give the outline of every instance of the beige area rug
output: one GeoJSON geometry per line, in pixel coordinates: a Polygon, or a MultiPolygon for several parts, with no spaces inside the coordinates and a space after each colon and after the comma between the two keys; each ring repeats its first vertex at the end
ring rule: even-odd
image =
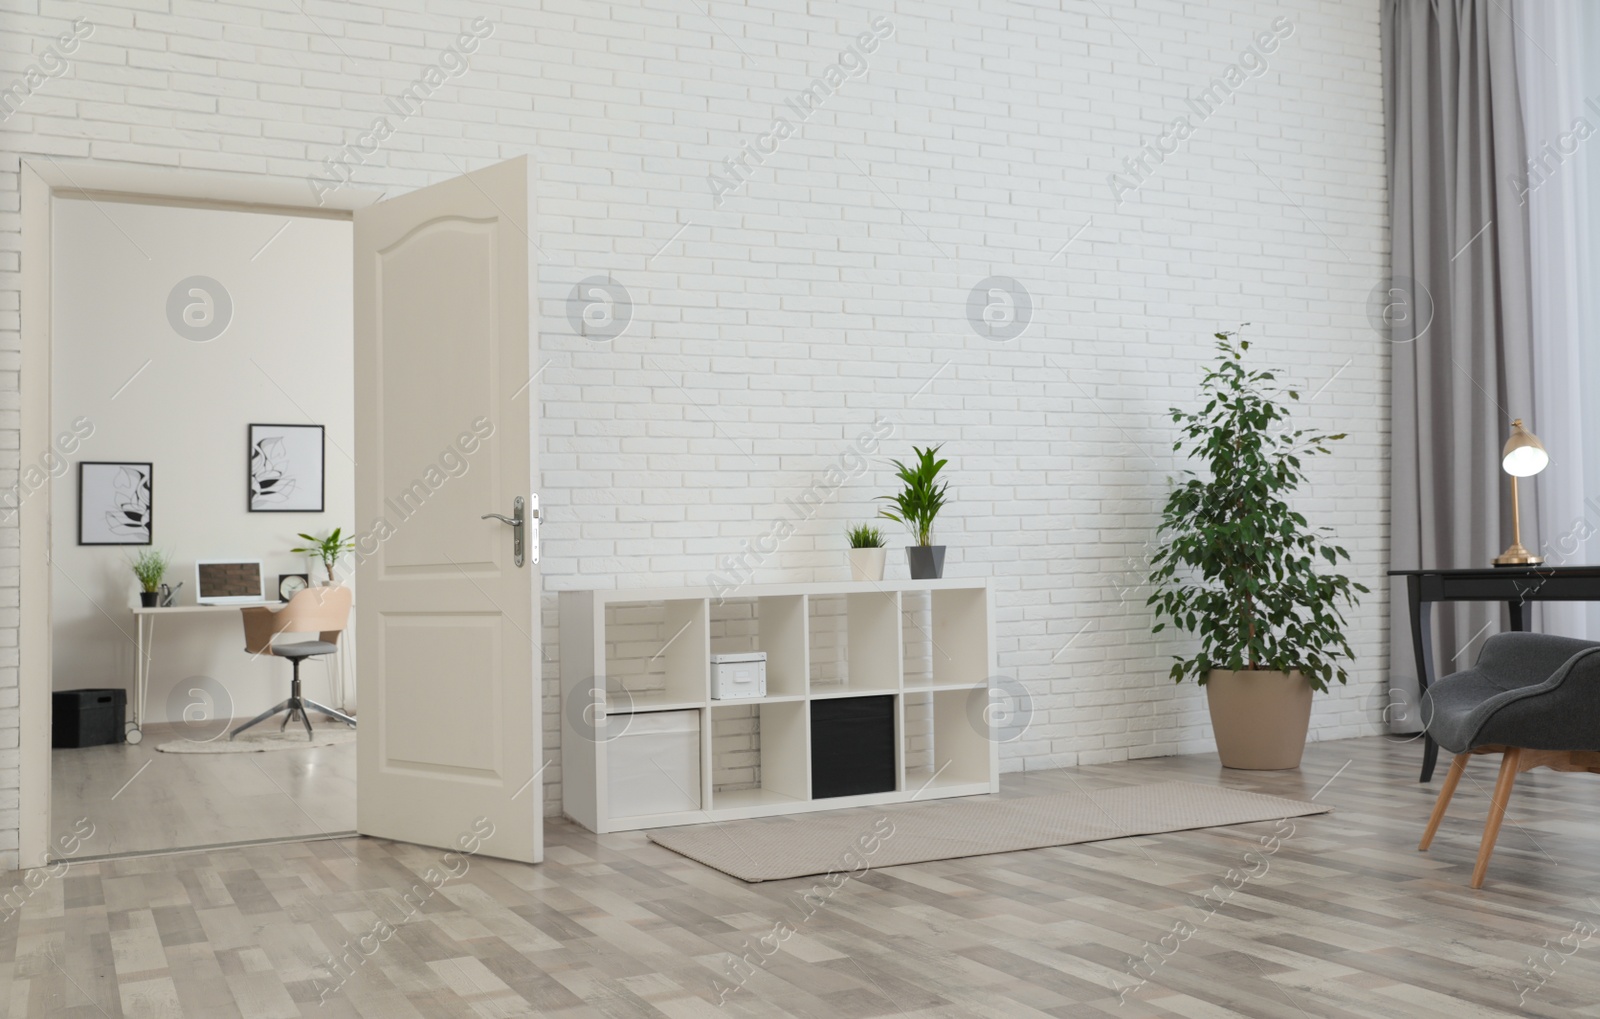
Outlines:
{"type": "Polygon", "coordinates": [[[286,751],[325,746],[352,744],[356,742],[357,732],[340,723],[314,724],[313,739],[308,742],[303,725],[293,724],[287,732],[279,732],[274,724],[270,729],[263,723],[264,731],[247,731],[232,741],[228,741],[226,734],[207,740],[178,739],[159,744],[156,748],[159,752],[181,754],[219,754],[286,751]]]}
{"type": "Polygon", "coordinates": [[[1312,803],[1230,789],[1179,782],[1018,798],[985,797],[942,800],[923,804],[860,808],[654,830],[647,835],[652,842],[732,876],[751,883],[862,869],[862,865],[877,868],[1326,813],[1330,808],[1312,803]]]}

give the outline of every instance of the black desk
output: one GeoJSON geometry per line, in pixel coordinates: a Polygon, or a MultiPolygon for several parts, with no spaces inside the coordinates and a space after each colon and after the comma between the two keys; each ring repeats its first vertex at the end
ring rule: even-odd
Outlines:
{"type": "MultiPolygon", "coordinates": [[[[1432,603],[1441,602],[1487,601],[1507,603],[1512,631],[1526,630],[1527,617],[1523,607],[1530,601],[1600,601],[1600,566],[1537,566],[1446,570],[1392,570],[1388,575],[1406,577],[1414,650],[1420,692],[1425,692],[1434,676],[1431,630],[1432,603]]],[[[1427,734],[1420,782],[1431,781],[1439,747],[1427,734]]]]}

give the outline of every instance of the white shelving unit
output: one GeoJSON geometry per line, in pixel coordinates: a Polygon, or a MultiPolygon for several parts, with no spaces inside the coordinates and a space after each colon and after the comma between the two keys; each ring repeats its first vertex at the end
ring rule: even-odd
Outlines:
{"type": "Polygon", "coordinates": [[[998,747],[987,731],[990,676],[994,673],[993,606],[986,581],[942,580],[748,586],[724,597],[712,588],[571,591],[559,595],[563,794],[565,814],[597,833],[998,792],[998,747]],[[613,817],[608,800],[608,750],[627,729],[630,714],[671,710],[699,712],[700,809],[613,817]],[[897,782],[894,791],[813,799],[811,785],[811,703],[825,698],[893,695],[897,782]],[[767,696],[758,699],[710,699],[710,654],[755,650],[767,652],[767,696]]]}

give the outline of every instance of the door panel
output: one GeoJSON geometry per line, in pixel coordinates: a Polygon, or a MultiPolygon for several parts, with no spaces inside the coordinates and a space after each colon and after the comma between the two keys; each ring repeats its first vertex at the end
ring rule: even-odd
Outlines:
{"type": "Polygon", "coordinates": [[[511,515],[514,498],[532,499],[536,388],[527,385],[537,348],[532,311],[529,178],[526,159],[516,159],[374,205],[355,215],[357,584],[359,674],[358,829],[364,834],[452,849],[476,835],[484,855],[534,862],[542,857],[541,737],[536,607],[539,578],[536,562],[512,563],[512,528],[483,514],[511,515]]]}
{"type": "Polygon", "coordinates": [[[498,612],[442,618],[429,614],[394,613],[384,617],[383,666],[388,688],[388,724],[383,727],[382,760],[383,767],[446,774],[474,774],[494,781],[503,771],[503,746],[497,726],[484,727],[482,719],[498,717],[501,710],[500,690],[493,684],[452,682],[456,676],[492,675],[503,652],[503,624],[498,612]],[[452,691],[449,697],[438,696],[439,678],[445,677],[452,691]]]}

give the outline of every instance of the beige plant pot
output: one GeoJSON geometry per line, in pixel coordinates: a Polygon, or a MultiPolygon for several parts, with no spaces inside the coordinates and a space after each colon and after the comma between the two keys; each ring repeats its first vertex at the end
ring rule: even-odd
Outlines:
{"type": "Polygon", "coordinates": [[[876,548],[851,548],[847,550],[853,581],[881,581],[884,574],[887,550],[884,546],[876,548]]]}
{"type": "Polygon", "coordinates": [[[1300,766],[1308,730],[1314,690],[1300,672],[1211,670],[1205,685],[1210,715],[1221,762],[1224,767],[1247,770],[1290,770],[1300,766]]]}

